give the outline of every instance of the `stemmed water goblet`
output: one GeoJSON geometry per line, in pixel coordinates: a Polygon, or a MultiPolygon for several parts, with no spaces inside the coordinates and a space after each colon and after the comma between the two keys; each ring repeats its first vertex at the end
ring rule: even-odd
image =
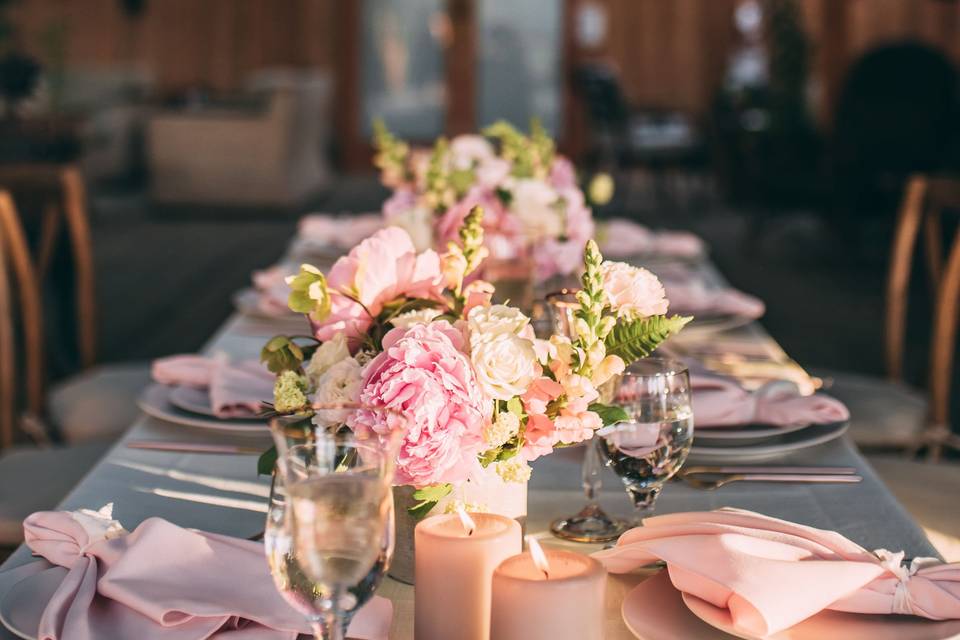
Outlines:
{"type": "Polygon", "coordinates": [[[308,436],[305,442],[291,446],[284,434],[292,430],[290,418],[278,418],[270,426],[278,445],[277,471],[264,536],[265,548],[274,582],[283,597],[308,619],[319,640],[343,640],[350,618],[372,595],[389,565],[393,550],[393,502],[391,490],[399,431],[377,438],[362,438],[345,428],[330,430],[301,428],[308,436]]]}
{"type": "Polygon", "coordinates": [[[652,357],[637,361],[622,374],[613,402],[624,409],[629,416],[628,420],[601,428],[597,434],[599,448],[607,466],[619,476],[637,512],[638,519],[651,512],[664,484],[677,473],[687,458],[692,444],[694,424],[691,403],[689,375],[684,364],[674,360],[652,357]]]}

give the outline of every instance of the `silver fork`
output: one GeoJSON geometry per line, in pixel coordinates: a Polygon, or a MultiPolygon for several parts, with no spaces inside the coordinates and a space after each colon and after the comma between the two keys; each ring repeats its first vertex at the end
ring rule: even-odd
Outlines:
{"type": "Polygon", "coordinates": [[[702,477],[698,474],[680,474],[681,480],[695,488],[707,490],[713,490],[734,482],[743,481],[770,482],[803,483],[859,483],[862,479],[859,475],[839,474],[823,474],[819,475],[805,474],[731,474],[711,479],[702,477]]]}

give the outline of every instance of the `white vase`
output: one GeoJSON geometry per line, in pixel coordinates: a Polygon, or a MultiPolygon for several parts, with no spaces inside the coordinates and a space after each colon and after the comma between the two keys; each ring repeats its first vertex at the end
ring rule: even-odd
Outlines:
{"type": "MultiPolygon", "coordinates": [[[[524,531],[527,514],[527,482],[504,482],[497,473],[494,465],[490,465],[475,478],[459,484],[432,509],[428,515],[445,513],[460,503],[464,504],[468,511],[489,512],[517,519],[524,531]]],[[[396,519],[396,539],[394,555],[388,574],[398,581],[414,584],[414,529],[419,520],[411,516],[408,509],[418,503],[413,497],[414,488],[407,486],[394,487],[394,495],[396,519]]]]}

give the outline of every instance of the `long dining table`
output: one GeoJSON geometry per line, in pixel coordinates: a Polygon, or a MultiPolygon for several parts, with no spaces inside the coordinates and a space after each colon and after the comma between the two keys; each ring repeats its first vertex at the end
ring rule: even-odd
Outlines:
{"type": "MultiPolygon", "coordinates": [[[[270,478],[257,475],[256,456],[188,453],[133,449],[126,445],[135,440],[235,444],[268,448],[269,437],[242,435],[186,427],[142,415],[57,507],[64,510],[99,507],[112,502],[114,517],[130,531],[147,518],[161,517],[181,526],[245,538],[263,531],[270,478]]],[[[735,483],[710,492],[678,482],[668,483],[656,505],[656,513],[709,510],[725,506],[742,508],[820,528],[835,530],[868,549],[905,550],[907,557],[938,555],[919,526],[893,496],[848,436],[778,458],[771,464],[853,466],[864,480],[856,484],[735,483]]],[[[561,541],[549,535],[549,524],[555,518],[573,514],[585,503],[580,474],[581,447],[573,447],[536,460],[528,487],[527,531],[549,544],[588,553],[601,547],[561,541]]],[[[255,358],[268,336],[292,330],[288,319],[275,322],[234,313],[205,345],[204,353],[225,353],[234,359],[255,358]]],[[[413,587],[386,578],[378,591],[394,602],[394,616],[390,639],[399,640],[413,639],[413,587]]],[[[644,576],[609,577],[606,637],[610,640],[634,638],[618,613],[624,593],[644,576]]],[[[749,344],[776,357],[784,352],[757,321],[723,332],[723,339],[749,344]]],[[[630,518],[633,510],[618,478],[605,468],[602,478],[601,504],[610,514],[630,518]]],[[[32,561],[29,549],[21,545],[0,568],[0,572],[32,561]]],[[[700,265],[704,281],[711,286],[722,286],[723,279],[711,263],[700,265]]],[[[717,344],[717,334],[692,334],[687,342],[717,344]]],[[[3,629],[0,638],[16,637],[3,629]]]]}

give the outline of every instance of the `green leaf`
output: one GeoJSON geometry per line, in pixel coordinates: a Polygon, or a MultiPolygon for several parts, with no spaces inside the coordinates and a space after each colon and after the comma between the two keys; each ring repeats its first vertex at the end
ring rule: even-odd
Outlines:
{"type": "Polygon", "coordinates": [[[421,488],[413,492],[413,498],[420,501],[412,507],[408,508],[408,512],[414,519],[421,519],[427,515],[436,505],[440,500],[451,492],[453,488],[451,484],[443,484],[433,485],[421,488]]]}
{"type": "Polygon", "coordinates": [[[289,370],[297,371],[301,366],[305,355],[303,349],[287,336],[279,335],[270,339],[261,350],[260,361],[266,364],[268,369],[273,373],[277,374],[289,370]]]}
{"type": "Polygon", "coordinates": [[[272,446],[259,456],[257,464],[257,471],[258,475],[270,475],[273,473],[277,457],[276,447],[272,446]]]}
{"type": "Polygon", "coordinates": [[[507,410],[515,415],[519,418],[522,419],[524,415],[524,411],[521,399],[515,396],[507,401],[507,410]]]}
{"type": "Polygon", "coordinates": [[[593,403],[588,407],[590,411],[597,413],[601,420],[604,426],[606,426],[629,420],[629,414],[620,406],[607,405],[600,403],[593,403]]]}
{"type": "Polygon", "coordinates": [[[671,336],[676,334],[688,323],[694,318],[690,316],[671,316],[657,315],[625,322],[618,322],[605,338],[606,354],[619,356],[627,366],[636,361],[649,355],[671,336]]]}
{"type": "Polygon", "coordinates": [[[500,448],[494,448],[488,450],[484,452],[478,456],[478,460],[482,467],[486,468],[492,463],[498,459],[500,454],[500,448]]]}

